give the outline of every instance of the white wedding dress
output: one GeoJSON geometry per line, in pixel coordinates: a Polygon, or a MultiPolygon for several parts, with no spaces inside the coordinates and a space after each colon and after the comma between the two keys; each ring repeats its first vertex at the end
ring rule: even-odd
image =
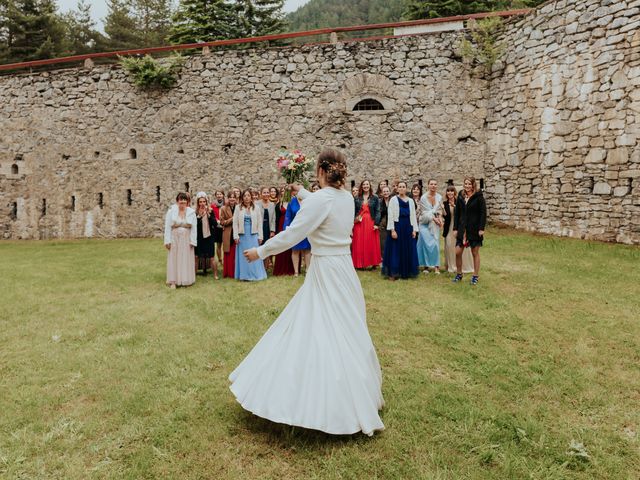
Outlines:
{"type": "Polygon", "coordinates": [[[354,214],[354,203],[351,194],[345,190],[326,187],[314,193],[300,190],[301,208],[294,221],[287,229],[271,239],[257,250],[261,258],[280,253],[308,237],[312,248],[312,260],[303,285],[280,315],[248,355],[230,375],[231,389],[240,404],[248,411],[275,422],[319,430],[332,434],[352,434],[361,431],[368,435],[385,428],[377,412],[384,406],[381,388],[382,376],[377,356],[367,328],[365,301],[360,283],[352,263],[350,248],[354,214]]]}

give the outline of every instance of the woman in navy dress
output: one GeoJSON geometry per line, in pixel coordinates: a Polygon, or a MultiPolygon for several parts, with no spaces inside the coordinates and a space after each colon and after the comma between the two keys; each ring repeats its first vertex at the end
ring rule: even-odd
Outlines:
{"type": "Polygon", "coordinates": [[[415,239],[418,231],[418,225],[416,217],[414,201],[406,195],[407,186],[405,182],[398,182],[398,194],[390,199],[388,206],[388,222],[387,229],[390,234],[385,243],[385,248],[383,259],[382,274],[392,280],[399,278],[407,279],[418,275],[418,258],[415,239]]]}
{"type": "MultiPolygon", "coordinates": [[[[292,248],[292,259],[294,270],[294,276],[299,276],[300,257],[304,258],[305,270],[306,272],[309,268],[311,256],[311,246],[308,240],[306,238],[292,248]]],[[[283,229],[286,230],[291,223],[292,223],[301,207],[300,202],[297,197],[297,193],[293,195],[285,213],[285,219],[283,229]]]]}

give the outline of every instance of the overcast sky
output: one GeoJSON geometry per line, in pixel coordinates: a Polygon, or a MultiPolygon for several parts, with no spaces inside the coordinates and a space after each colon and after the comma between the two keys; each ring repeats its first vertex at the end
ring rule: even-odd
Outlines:
{"type": "MultiPolygon", "coordinates": [[[[99,29],[102,30],[102,20],[107,14],[107,4],[106,0],[88,0],[88,2],[91,6],[92,15],[98,25],[99,29]]],[[[296,10],[301,5],[302,5],[309,0],[285,0],[285,4],[284,11],[288,12],[296,10]]],[[[77,0],[58,0],[58,4],[61,11],[65,12],[76,7],[77,3],[77,0]]]]}

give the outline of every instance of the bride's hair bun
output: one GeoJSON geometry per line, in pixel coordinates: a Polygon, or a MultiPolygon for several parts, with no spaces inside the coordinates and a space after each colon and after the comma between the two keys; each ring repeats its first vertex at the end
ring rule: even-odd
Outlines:
{"type": "Polygon", "coordinates": [[[318,157],[318,167],[325,171],[327,176],[327,182],[332,186],[336,188],[340,188],[344,186],[347,173],[346,157],[342,153],[333,149],[327,148],[322,151],[318,157]]]}

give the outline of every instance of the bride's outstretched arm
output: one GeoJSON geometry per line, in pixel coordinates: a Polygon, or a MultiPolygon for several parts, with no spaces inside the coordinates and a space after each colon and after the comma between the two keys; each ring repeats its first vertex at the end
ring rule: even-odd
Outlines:
{"type": "Polygon", "coordinates": [[[305,238],[319,226],[325,219],[330,212],[332,198],[328,195],[318,192],[312,195],[302,189],[297,195],[305,199],[301,204],[301,207],[294,220],[286,229],[269,240],[263,245],[257,249],[257,253],[261,259],[283,252],[297,244],[305,238]]]}

